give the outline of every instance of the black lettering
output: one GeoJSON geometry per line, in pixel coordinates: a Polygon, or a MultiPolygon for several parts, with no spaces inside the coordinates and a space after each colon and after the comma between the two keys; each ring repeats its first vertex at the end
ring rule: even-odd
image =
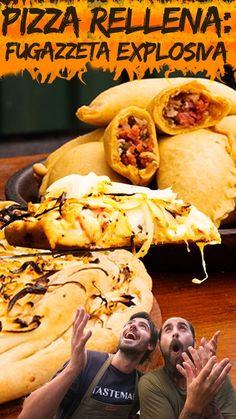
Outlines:
{"type": "Polygon", "coordinates": [[[131,45],[133,49],[133,52],[130,57],[130,61],[132,62],[137,55],[138,60],[141,62],[142,60],[142,58],[139,52],[142,47],[143,49],[143,43],[138,46],[136,46],[134,42],[131,42],[131,45]]]}
{"type": "Polygon", "coordinates": [[[189,53],[189,55],[184,58],[186,62],[190,61],[195,58],[195,52],[191,50],[196,46],[196,43],[190,42],[192,43],[187,44],[185,48],[185,52],[189,53]]]}
{"type": "Polygon", "coordinates": [[[35,48],[39,48],[40,44],[39,43],[35,43],[31,44],[26,43],[25,46],[25,50],[22,54],[24,53],[24,59],[27,60],[29,58],[39,60],[40,56],[41,49],[36,49],[35,51],[35,48]],[[34,52],[34,56],[33,54],[34,52]]]}
{"type": "Polygon", "coordinates": [[[143,61],[146,62],[147,62],[147,59],[150,54],[152,54],[156,48],[156,44],[154,43],[146,43],[145,45],[145,49],[143,57],[143,61]]]}
{"type": "Polygon", "coordinates": [[[174,7],[170,8],[166,8],[164,9],[163,20],[163,26],[162,33],[170,33],[179,31],[179,25],[176,26],[166,27],[169,23],[171,23],[179,21],[179,17],[175,16],[173,17],[169,16],[172,14],[180,11],[180,8],[178,7],[174,7]]]}
{"type": "Polygon", "coordinates": [[[56,43],[57,50],[55,54],[55,59],[63,59],[65,58],[63,54],[62,56],[62,51],[63,53],[66,47],[66,44],[58,42],[59,43],[56,43]]]}
{"type": "Polygon", "coordinates": [[[144,23],[144,34],[147,34],[152,32],[161,30],[162,28],[162,26],[151,26],[150,28],[150,21],[151,13],[151,9],[149,8],[147,8],[146,11],[144,23]]]}
{"type": "Polygon", "coordinates": [[[184,50],[183,45],[182,43],[178,42],[177,42],[170,48],[169,53],[170,58],[175,61],[180,60],[178,59],[182,58],[184,50]],[[179,47],[179,51],[178,53],[178,49],[179,47]]]}
{"type": "Polygon", "coordinates": [[[54,54],[53,48],[51,42],[45,42],[45,44],[43,50],[41,52],[41,59],[42,59],[47,55],[51,56],[50,57],[51,62],[52,61],[54,60],[54,56],[53,52],[54,54]]]}
{"type": "Polygon", "coordinates": [[[68,7],[67,6],[66,12],[61,23],[59,30],[59,32],[63,33],[67,25],[68,27],[71,23],[73,25],[73,29],[76,36],[77,37],[79,37],[79,24],[80,20],[77,15],[76,8],[72,6],[68,7]]]}
{"type": "Polygon", "coordinates": [[[219,42],[216,46],[215,52],[214,52],[212,57],[214,61],[215,61],[218,56],[222,56],[222,58],[225,64],[226,62],[227,64],[227,50],[226,50],[224,42],[219,42]]]}
{"type": "Polygon", "coordinates": [[[132,8],[128,8],[127,10],[126,25],[126,32],[124,33],[128,34],[142,30],[146,29],[145,28],[145,23],[142,25],[141,26],[137,25],[132,26],[132,16],[133,10],[132,8]]]}
{"type": "Polygon", "coordinates": [[[96,55],[97,60],[98,59],[103,55],[105,54],[105,56],[108,63],[109,61],[109,50],[108,46],[106,42],[101,42],[100,46],[99,47],[98,51],[96,55]]]}
{"type": "Polygon", "coordinates": [[[214,48],[212,45],[208,48],[202,43],[200,42],[197,47],[196,61],[198,61],[203,60],[203,61],[207,60],[207,59],[214,48]]]}
{"type": "Polygon", "coordinates": [[[9,58],[10,54],[16,53],[15,52],[15,50],[18,44],[19,46],[20,44],[16,42],[9,42],[7,43],[6,44],[5,59],[7,61],[9,61],[9,58]]]}
{"type": "Polygon", "coordinates": [[[53,15],[45,25],[44,28],[44,34],[53,33],[58,33],[58,28],[53,28],[52,26],[58,19],[62,14],[62,12],[60,9],[52,8],[47,8],[47,14],[51,14],[53,15]]]}
{"type": "Polygon", "coordinates": [[[76,56],[73,56],[72,54],[75,50],[76,52],[77,46],[77,44],[73,43],[68,43],[67,46],[70,47],[66,54],[65,58],[68,59],[76,59],[76,56]]]}
{"type": "Polygon", "coordinates": [[[120,17],[116,16],[117,14],[122,13],[126,11],[126,9],[125,7],[117,8],[111,7],[110,10],[109,17],[109,21],[108,25],[109,29],[109,34],[112,33],[121,32],[126,28],[123,26],[119,26],[112,28],[112,25],[117,22],[124,22],[125,20],[126,19],[122,16],[120,17]]]}
{"type": "Polygon", "coordinates": [[[20,31],[21,35],[24,35],[26,30],[26,21],[28,13],[28,9],[27,8],[23,8],[22,13],[20,24],[20,31]]]}
{"type": "Polygon", "coordinates": [[[157,61],[169,58],[168,54],[166,55],[161,55],[161,43],[157,43],[157,47],[156,58],[155,56],[156,60],[157,61]]]}
{"type": "Polygon", "coordinates": [[[129,58],[128,54],[126,57],[125,55],[123,56],[124,53],[129,53],[129,48],[125,48],[131,44],[128,42],[121,42],[118,44],[117,57],[116,59],[119,61],[121,60],[125,60],[129,59],[129,58]]]}
{"type": "Polygon", "coordinates": [[[17,20],[21,13],[21,9],[19,8],[10,8],[6,7],[8,8],[2,10],[2,13],[4,17],[2,27],[2,35],[6,36],[8,31],[8,26],[15,22],[17,20]]]}
{"type": "Polygon", "coordinates": [[[193,18],[189,9],[185,8],[183,8],[182,12],[180,17],[179,28],[181,32],[185,31],[186,19],[187,19],[191,27],[192,33],[194,34],[198,32],[200,28],[203,9],[198,7],[197,12],[195,17],[195,21],[193,21],[193,18]]]}
{"type": "Polygon", "coordinates": [[[30,14],[35,14],[37,15],[29,24],[27,28],[27,32],[28,34],[37,33],[42,33],[43,31],[43,29],[41,28],[37,28],[35,27],[41,19],[42,19],[46,12],[45,10],[38,8],[29,8],[30,14]]]}
{"type": "Polygon", "coordinates": [[[211,26],[215,26],[216,32],[219,38],[220,36],[221,38],[221,21],[217,7],[213,6],[211,7],[209,7],[205,18],[201,28],[201,32],[204,33],[205,33],[208,27],[211,26]]]}
{"type": "Polygon", "coordinates": [[[94,44],[93,42],[90,49],[90,53],[89,60],[92,61],[93,61],[95,46],[96,45],[100,44],[98,42],[94,42],[94,44]]]}
{"type": "Polygon", "coordinates": [[[90,32],[93,33],[95,32],[97,26],[101,33],[107,37],[110,37],[109,32],[103,25],[102,23],[106,21],[107,17],[107,13],[106,9],[99,7],[97,7],[91,10],[92,15],[92,18],[90,26],[90,32]],[[100,17],[99,15],[100,13],[100,17]]]}
{"type": "Polygon", "coordinates": [[[77,49],[77,53],[76,58],[78,59],[87,58],[87,48],[84,47],[85,46],[87,47],[88,44],[86,43],[80,43],[79,45],[78,43],[77,49]],[[86,54],[83,54],[84,53],[86,54]]]}

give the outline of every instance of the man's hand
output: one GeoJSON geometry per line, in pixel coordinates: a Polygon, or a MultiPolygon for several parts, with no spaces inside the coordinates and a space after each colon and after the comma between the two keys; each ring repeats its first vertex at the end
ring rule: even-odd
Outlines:
{"type": "Polygon", "coordinates": [[[205,337],[202,338],[200,342],[200,346],[202,346],[206,348],[210,352],[211,356],[212,356],[216,355],[218,343],[218,338],[221,332],[218,330],[208,342],[205,337]]]}
{"type": "MultiPolygon", "coordinates": [[[[201,346],[197,349],[194,348],[190,346],[188,349],[190,356],[186,353],[184,352],[182,353],[182,357],[185,363],[189,363],[187,365],[191,367],[192,375],[193,377],[197,377],[210,358],[211,356],[209,349],[205,346],[201,346]]],[[[187,379],[187,372],[186,368],[178,364],[176,367],[181,374],[187,379]]]]}
{"type": "Polygon", "coordinates": [[[83,332],[86,326],[89,319],[89,315],[85,312],[84,308],[79,308],[76,312],[75,318],[73,323],[73,327],[71,343],[71,358],[68,365],[68,368],[72,368],[75,372],[79,373],[83,369],[86,364],[87,360],[87,354],[85,346],[89,338],[91,337],[92,333],[91,331],[83,332]]]}
{"type": "Polygon", "coordinates": [[[74,321],[73,326],[71,345],[71,359],[65,368],[52,380],[32,393],[24,402],[23,409],[18,419],[51,419],[55,418],[58,407],[71,385],[82,369],[86,365],[87,355],[85,348],[86,343],[92,334],[91,331],[85,333],[84,329],[88,321],[89,316],[82,307],[77,310],[74,321]]]}
{"type": "MultiPolygon", "coordinates": [[[[220,330],[219,332],[218,330],[208,342],[204,336],[200,341],[200,345],[197,351],[191,347],[188,348],[192,358],[191,360],[186,353],[182,354],[184,361],[188,362],[190,366],[191,364],[193,375],[197,376],[200,371],[201,371],[203,366],[206,365],[207,362],[210,357],[216,355],[217,348],[218,342],[218,338],[220,334],[220,330]]],[[[181,373],[186,379],[186,372],[184,368],[179,365],[177,369],[181,372],[181,373]]]]}
{"type": "Polygon", "coordinates": [[[212,401],[225,382],[225,380],[231,368],[231,365],[228,359],[224,359],[218,363],[216,356],[211,356],[207,361],[207,350],[203,348],[202,353],[193,348],[189,347],[189,351],[193,360],[191,360],[187,354],[182,355],[184,359],[183,366],[177,365],[177,369],[186,377],[187,393],[186,403],[182,412],[181,411],[180,419],[184,419],[190,417],[190,414],[195,414],[195,416],[200,418],[205,410],[212,401]]]}

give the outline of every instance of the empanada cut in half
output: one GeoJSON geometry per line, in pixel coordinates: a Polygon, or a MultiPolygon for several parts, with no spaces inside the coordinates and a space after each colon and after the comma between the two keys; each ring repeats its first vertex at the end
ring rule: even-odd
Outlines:
{"type": "Polygon", "coordinates": [[[114,171],[127,178],[135,185],[148,185],[153,178],[159,165],[159,153],[154,122],[149,113],[145,110],[134,106],[130,106],[122,110],[115,116],[106,129],[104,133],[104,142],[105,156],[108,163],[114,171]]]}
{"type": "Polygon", "coordinates": [[[102,92],[93,99],[89,105],[84,105],[78,108],[76,115],[79,119],[87,123],[98,126],[107,126],[117,113],[124,108],[133,105],[146,109],[151,100],[164,89],[173,86],[187,83],[196,80],[198,81],[206,87],[214,94],[220,96],[229,100],[231,105],[230,114],[236,114],[236,91],[225,84],[215,81],[203,78],[191,78],[185,77],[169,78],[150,78],[130,81],[110,88],[102,92]]]}
{"type": "Polygon", "coordinates": [[[228,216],[229,213],[234,210],[236,194],[236,170],[234,162],[230,154],[230,144],[227,136],[223,134],[217,133],[209,129],[201,129],[188,133],[164,137],[159,141],[160,157],[160,165],[157,177],[158,187],[162,189],[170,187],[177,193],[179,198],[194,205],[201,211],[210,217],[218,227],[221,221],[228,216]]]}
{"type": "Polygon", "coordinates": [[[192,81],[182,85],[173,87],[169,87],[163,90],[156,96],[153,99],[148,106],[147,109],[150,113],[154,121],[158,131],[172,135],[179,134],[202,128],[207,128],[213,126],[225,116],[228,114],[231,108],[230,101],[222,96],[217,96],[213,94],[202,84],[196,81],[192,81]]]}

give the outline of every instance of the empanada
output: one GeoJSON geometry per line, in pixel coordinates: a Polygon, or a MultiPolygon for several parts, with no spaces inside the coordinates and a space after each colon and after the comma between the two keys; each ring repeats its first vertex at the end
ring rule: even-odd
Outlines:
{"type": "MultiPolygon", "coordinates": [[[[34,175],[40,184],[45,176],[47,176],[43,183],[48,184],[47,175],[49,169],[60,159],[70,150],[79,145],[84,144],[90,142],[101,141],[103,137],[104,129],[98,129],[93,131],[79,136],[67,142],[57,149],[51,153],[49,155],[44,163],[35,163],[33,166],[34,175]]],[[[41,188],[44,190],[44,187],[41,188]]]]}
{"type": "Polygon", "coordinates": [[[57,159],[49,169],[47,174],[43,180],[39,192],[40,196],[44,196],[48,187],[57,180],[70,174],[75,174],[86,175],[92,171],[99,175],[106,175],[114,181],[127,183],[127,180],[114,171],[106,162],[103,142],[95,141],[97,142],[90,142],[78,145],[67,151],[57,159]]]}
{"type": "MultiPolygon", "coordinates": [[[[225,117],[213,128],[218,132],[220,132],[226,134],[230,138],[231,142],[231,155],[236,165],[236,115],[230,115],[225,117]]],[[[236,210],[234,209],[229,215],[226,219],[224,219],[222,224],[227,224],[231,223],[236,222],[236,210]]]]}
{"type": "Polygon", "coordinates": [[[116,172],[129,179],[134,185],[148,185],[153,178],[159,165],[159,156],[158,145],[156,136],[155,125],[149,113],[145,110],[134,106],[130,106],[120,111],[113,119],[104,132],[104,146],[106,159],[108,163],[116,172]]]}
{"type": "Polygon", "coordinates": [[[216,124],[214,128],[215,131],[218,132],[225,134],[230,138],[231,146],[231,155],[236,165],[236,115],[229,115],[225,117],[222,120],[216,124]]]}
{"type": "MultiPolygon", "coordinates": [[[[197,78],[178,77],[176,78],[153,78],[130,81],[108,89],[99,94],[88,106],[84,105],[77,109],[76,115],[79,119],[87,123],[99,126],[106,126],[119,111],[125,107],[133,105],[143,108],[146,108],[153,98],[164,89],[177,84],[189,82],[197,78]]],[[[230,100],[231,106],[230,114],[236,114],[236,91],[233,89],[222,83],[198,77],[197,80],[203,84],[214,94],[221,96],[230,100]]]]}
{"type": "Polygon", "coordinates": [[[234,162],[230,155],[230,144],[226,135],[214,132],[209,129],[201,129],[192,132],[173,136],[168,136],[164,137],[159,141],[160,159],[160,165],[157,177],[158,187],[162,189],[170,187],[177,193],[179,198],[194,205],[212,219],[217,226],[235,208],[236,188],[236,170],[234,162]]]}
{"type": "Polygon", "coordinates": [[[213,94],[202,84],[195,80],[179,86],[169,87],[163,90],[156,96],[151,101],[147,108],[153,118],[158,131],[172,135],[179,134],[201,128],[207,128],[214,125],[230,112],[231,106],[229,100],[221,96],[217,96],[213,94]]]}

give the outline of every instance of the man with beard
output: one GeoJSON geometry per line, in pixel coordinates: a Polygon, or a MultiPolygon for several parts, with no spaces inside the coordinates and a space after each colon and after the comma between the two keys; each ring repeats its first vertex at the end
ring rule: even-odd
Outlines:
{"type": "Polygon", "coordinates": [[[85,350],[85,345],[93,332],[84,330],[90,316],[82,308],[77,311],[73,326],[71,349],[71,358],[64,368],[48,383],[31,394],[24,403],[22,411],[18,419],[61,419],[69,419],[109,418],[113,417],[122,419],[132,418],[139,409],[137,384],[141,374],[137,372],[136,367],[147,359],[156,346],[158,335],[155,325],[145,311],[133,314],[125,325],[121,334],[117,351],[113,356],[106,353],[85,350]]]}
{"type": "Polygon", "coordinates": [[[191,323],[184,319],[176,316],[165,321],[159,333],[159,339],[160,347],[164,360],[164,366],[146,374],[140,379],[139,388],[140,405],[141,419],[194,419],[205,418],[209,419],[236,418],[236,395],[232,386],[228,375],[231,368],[231,365],[228,359],[224,359],[218,363],[215,355],[217,346],[217,340],[219,333],[218,331],[208,343],[205,339],[201,340],[199,349],[195,349],[195,331],[191,323]]]}

